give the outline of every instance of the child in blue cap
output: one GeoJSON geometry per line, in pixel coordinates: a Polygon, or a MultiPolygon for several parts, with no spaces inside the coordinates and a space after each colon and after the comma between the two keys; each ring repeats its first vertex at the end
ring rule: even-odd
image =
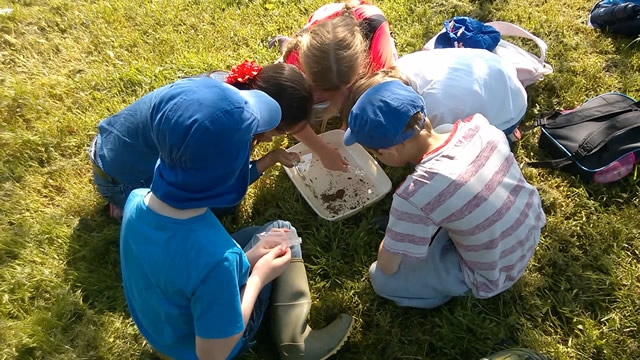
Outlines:
{"type": "Polygon", "coordinates": [[[371,87],[357,100],[350,113],[344,140],[345,145],[359,143],[373,152],[379,160],[390,166],[415,165],[415,169],[397,189],[394,195],[384,238],[380,244],[377,260],[370,268],[371,282],[376,293],[395,302],[400,306],[434,308],[470,290],[476,298],[490,298],[509,288],[522,276],[539,240],[545,218],[537,190],[526,182],[511,151],[504,133],[491,125],[484,116],[477,114],[456,122],[450,134],[434,132],[426,115],[423,98],[400,80],[391,80],[371,87]]]}
{"type": "MultiPolygon", "coordinates": [[[[89,152],[93,167],[93,177],[99,193],[109,201],[111,215],[118,218],[130,192],[137,188],[149,187],[153,178],[155,165],[158,158],[159,149],[151,134],[150,126],[155,117],[160,115],[157,100],[173,86],[188,80],[183,79],[151,92],[117,113],[101,121],[98,126],[98,133],[92,143],[89,152]]],[[[256,142],[271,141],[272,136],[285,133],[294,134],[306,127],[310,119],[312,100],[312,91],[302,72],[293,66],[285,64],[276,64],[260,67],[254,64],[252,69],[243,69],[242,73],[251,72],[239,79],[237,75],[228,81],[232,86],[241,89],[256,89],[264,92],[278,102],[282,110],[281,123],[275,128],[255,136],[256,142]]],[[[245,160],[249,170],[248,175],[251,183],[257,180],[265,170],[279,162],[285,166],[293,166],[293,162],[299,158],[297,154],[287,152],[283,149],[275,149],[259,159],[250,162],[248,154],[245,160]]]]}
{"type": "Polygon", "coordinates": [[[268,305],[272,305],[273,335],[283,356],[291,359],[322,358],[336,352],[348,336],[352,323],[351,317],[343,314],[325,329],[312,330],[305,324],[311,301],[299,244],[290,248],[276,242],[258,239],[255,235],[260,232],[296,232],[288,222],[278,221],[259,227],[246,228],[231,236],[208,208],[234,205],[242,199],[249,184],[249,168],[246,162],[254,135],[273,130],[280,122],[281,112],[277,103],[263,92],[255,90],[240,91],[225,83],[209,78],[191,78],[177,82],[153,95],[154,106],[149,117],[151,138],[160,153],[150,188],[134,189],[125,206],[120,242],[121,270],[125,295],[131,316],[142,334],[152,347],[165,356],[177,359],[213,359],[232,358],[249,348],[268,305]]]}

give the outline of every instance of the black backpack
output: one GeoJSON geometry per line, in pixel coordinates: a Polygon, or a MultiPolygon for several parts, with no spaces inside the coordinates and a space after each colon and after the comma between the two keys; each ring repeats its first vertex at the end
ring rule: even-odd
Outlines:
{"type": "Polygon", "coordinates": [[[607,30],[611,32],[629,36],[635,36],[640,34],[640,1],[637,0],[624,2],[625,1],[601,0],[592,9],[589,16],[589,25],[602,30],[607,30]]]}
{"type": "Polygon", "coordinates": [[[581,176],[586,180],[598,183],[606,183],[618,180],[629,174],[640,159],[640,103],[621,93],[607,93],[591,99],[578,108],[572,110],[556,111],[547,116],[536,119],[533,125],[526,127],[523,131],[528,131],[538,126],[542,127],[538,145],[552,156],[552,160],[527,163],[528,166],[540,168],[559,168],[581,176]]]}

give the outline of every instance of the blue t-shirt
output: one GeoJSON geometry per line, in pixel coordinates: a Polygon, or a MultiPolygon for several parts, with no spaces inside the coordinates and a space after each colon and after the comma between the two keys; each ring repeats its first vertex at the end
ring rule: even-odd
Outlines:
{"type": "MultiPolygon", "coordinates": [[[[122,184],[139,185],[143,181],[148,187],[151,183],[154,173],[155,166],[159,157],[159,151],[152,135],[153,114],[162,112],[160,103],[164,103],[168,101],[161,101],[161,96],[171,89],[175,82],[157,89],[145,95],[119,112],[110,116],[99,123],[96,144],[96,161],[104,172],[122,184]]],[[[250,164],[250,183],[255,182],[261,175],[252,160],[250,164]]]]}
{"type": "MultiPolygon", "coordinates": [[[[232,336],[244,330],[240,292],[247,280],[251,268],[243,251],[226,231],[215,216],[208,209],[204,214],[184,220],[175,219],[161,215],[148,208],[143,199],[150,189],[137,189],[131,193],[125,207],[121,233],[121,269],[126,300],[132,317],[141,333],[154,348],[165,355],[178,359],[197,359],[195,348],[195,335],[207,339],[219,339],[232,336]]],[[[242,344],[239,340],[229,356],[234,356],[242,344]]]]}

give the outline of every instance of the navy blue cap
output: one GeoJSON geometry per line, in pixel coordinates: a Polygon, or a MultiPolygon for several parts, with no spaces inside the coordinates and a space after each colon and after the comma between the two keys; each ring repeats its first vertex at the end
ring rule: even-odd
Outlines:
{"type": "Polygon", "coordinates": [[[477,20],[473,18],[457,16],[449,20],[444,21],[444,27],[446,30],[437,36],[435,42],[435,48],[454,48],[456,42],[466,48],[472,48],[485,49],[491,52],[496,48],[501,39],[501,33],[493,27],[477,20]]]}
{"type": "Polygon", "coordinates": [[[261,91],[255,90],[241,91],[223,82],[208,77],[182,79],[172,84],[168,90],[155,99],[151,114],[152,136],[161,154],[155,168],[151,190],[160,200],[178,209],[234,206],[242,200],[249,185],[249,159],[253,135],[273,129],[278,125],[281,117],[281,110],[277,102],[261,91]]]}
{"type": "Polygon", "coordinates": [[[381,149],[388,148],[403,142],[414,135],[415,131],[404,131],[409,120],[415,113],[420,112],[426,115],[425,107],[423,98],[410,87],[398,79],[381,83],[368,89],[358,100],[349,114],[348,127],[344,136],[344,144],[348,146],[357,143],[372,149],[381,149]]]}

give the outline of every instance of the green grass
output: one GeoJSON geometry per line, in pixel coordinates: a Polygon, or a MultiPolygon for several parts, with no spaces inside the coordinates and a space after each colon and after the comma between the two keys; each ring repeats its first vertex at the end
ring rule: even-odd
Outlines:
{"type": "MultiPolygon", "coordinates": [[[[236,0],[0,0],[0,7],[14,7],[14,14],[0,17],[0,359],[106,359],[153,358],[151,351],[129,317],[121,288],[118,249],[119,224],[105,215],[104,202],[92,187],[86,150],[99,121],[152,89],[187,75],[228,68],[246,58],[269,64],[278,55],[265,47],[270,35],[294,33],[323,1],[236,0]]],[[[224,221],[229,231],[279,218],[291,221],[305,239],[303,247],[314,300],[311,323],[320,326],[342,310],[357,318],[350,340],[336,357],[342,359],[474,359],[504,348],[519,346],[535,348],[557,359],[640,359],[640,179],[637,174],[613,185],[587,185],[561,172],[525,169],[525,177],[540,190],[548,222],[528,272],[512,289],[490,300],[460,297],[435,310],[402,309],[374,295],[366,272],[381,236],[369,224],[371,218],[388,210],[390,198],[346,221],[330,223],[318,219],[280,169],[276,167],[251,188],[237,215],[224,221]]],[[[571,108],[600,93],[619,90],[640,99],[640,44],[603,34],[585,26],[592,1],[501,0],[497,1],[463,0],[399,0],[377,2],[390,19],[400,54],[416,51],[451,15],[470,15],[483,20],[503,20],[517,23],[548,41],[548,59],[556,72],[528,89],[531,104],[525,121],[553,108],[571,108]]],[[[520,163],[542,157],[531,133],[514,150],[520,163]]],[[[267,334],[260,334],[261,342],[246,359],[277,359],[267,334]]],[[[395,185],[407,174],[407,168],[388,171],[395,185]]]]}

